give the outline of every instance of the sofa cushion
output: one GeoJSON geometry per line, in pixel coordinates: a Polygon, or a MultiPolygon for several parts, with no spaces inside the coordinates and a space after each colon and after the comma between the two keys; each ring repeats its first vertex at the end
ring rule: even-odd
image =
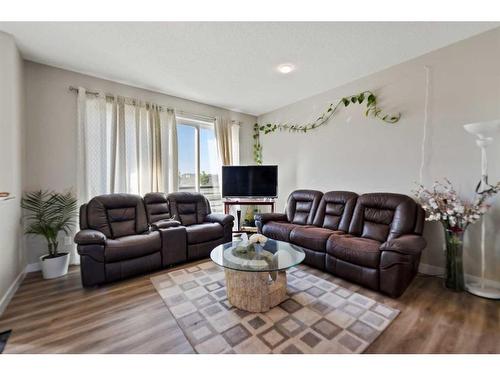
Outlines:
{"type": "Polygon", "coordinates": [[[290,234],[293,229],[297,227],[297,225],[286,222],[273,221],[269,221],[263,225],[262,230],[262,234],[270,238],[281,241],[289,242],[290,238],[290,234]]]}
{"type": "Polygon", "coordinates": [[[149,193],[144,196],[144,200],[146,211],[148,217],[149,223],[154,223],[161,220],[165,220],[171,217],[169,204],[165,193],[154,192],[156,193],[149,193]]]}
{"type": "Polygon", "coordinates": [[[413,199],[405,195],[390,193],[371,193],[362,195],[358,198],[349,229],[349,233],[361,237],[376,240],[382,242],[393,239],[405,234],[413,233],[417,216],[417,205],[413,199]]]}
{"type": "Polygon", "coordinates": [[[188,244],[196,244],[210,241],[218,239],[224,236],[224,231],[223,226],[217,223],[204,223],[200,224],[196,224],[186,227],[187,236],[188,244]]]}
{"type": "Polygon", "coordinates": [[[205,220],[206,216],[211,213],[210,205],[206,197],[199,193],[179,192],[168,194],[167,199],[170,205],[170,212],[173,218],[181,222],[185,226],[189,226],[195,224],[202,224],[205,220]]]}
{"type": "Polygon", "coordinates": [[[150,254],[161,250],[161,241],[159,232],[148,232],[143,234],[127,236],[116,239],[110,239],[106,240],[105,251],[105,258],[106,262],[112,262],[135,258],[150,254]]]}
{"type": "Polygon", "coordinates": [[[318,227],[327,228],[333,230],[338,230],[348,232],[354,209],[358,195],[356,193],[345,191],[331,191],[325,193],[321,199],[317,211],[313,224],[318,227]]]}
{"type": "Polygon", "coordinates": [[[380,259],[380,250],[379,250],[381,243],[375,240],[367,238],[356,237],[349,235],[344,235],[340,236],[334,235],[327,240],[326,249],[327,253],[338,259],[357,265],[366,267],[377,268],[379,267],[380,259]]]}
{"type": "Polygon", "coordinates": [[[322,192],[314,190],[295,190],[288,196],[286,211],[287,221],[294,224],[305,225],[311,225],[316,214],[317,208],[323,194],[322,192]]]}
{"type": "Polygon", "coordinates": [[[292,230],[290,234],[290,242],[297,245],[313,250],[317,251],[326,252],[326,243],[329,237],[333,234],[339,235],[345,233],[341,231],[336,231],[324,228],[313,227],[305,226],[298,226],[292,230]]]}
{"type": "Polygon", "coordinates": [[[108,238],[113,239],[125,236],[140,234],[148,230],[148,223],[145,209],[143,201],[140,196],[129,194],[110,194],[93,197],[86,207],[86,223],[89,229],[97,230],[101,232],[108,238]]]}

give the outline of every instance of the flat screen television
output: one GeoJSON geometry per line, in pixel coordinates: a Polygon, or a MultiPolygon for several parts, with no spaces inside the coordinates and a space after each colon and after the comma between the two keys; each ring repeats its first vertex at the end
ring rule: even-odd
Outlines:
{"type": "Polygon", "coordinates": [[[278,166],[267,165],[263,166],[222,166],[222,197],[266,197],[273,198],[277,197],[278,166]]]}

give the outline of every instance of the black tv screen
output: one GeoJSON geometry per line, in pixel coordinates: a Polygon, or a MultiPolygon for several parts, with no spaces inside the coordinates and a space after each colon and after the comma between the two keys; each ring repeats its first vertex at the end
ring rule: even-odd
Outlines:
{"type": "Polygon", "coordinates": [[[278,166],[222,166],[222,197],[277,197],[278,166]]]}

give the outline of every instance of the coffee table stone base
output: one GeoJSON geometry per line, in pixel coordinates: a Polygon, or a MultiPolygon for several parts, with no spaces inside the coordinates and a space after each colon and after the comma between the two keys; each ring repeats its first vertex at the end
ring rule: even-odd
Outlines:
{"type": "Polygon", "coordinates": [[[286,271],[281,271],[272,273],[266,272],[253,272],[237,271],[226,268],[225,272],[227,296],[230,304],[239,309],[251,312],[264,312],[269,310],[282,302],[286,299],[286,271]]]}

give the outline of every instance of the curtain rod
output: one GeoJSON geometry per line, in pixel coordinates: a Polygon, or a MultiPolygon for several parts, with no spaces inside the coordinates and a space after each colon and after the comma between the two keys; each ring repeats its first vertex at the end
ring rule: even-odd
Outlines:
{"type": "MultiPolygon", "coordinates": [[[[172,110],[176,113],[188,117],[195,119],[215,121],[216,119],[215,117],[204,115],[195,114],[179,110],[175,110],[174,108],[171,108],[160,105],[157,105],[164,110],[172,110]]],[[[86,93],[86,94],[98,96],[100,93],[96,91],[92,91],[85,89],[86,93]]],[[[73,86],[69,86],[70,91],[78,93],[78,88],[73,86]]],[[[139,102],[141,101],[134,98],[124,97],[127,101],[128,100],[135,102],[139,102]]],[[[116,95],[110,94],[105,94],[106,99],[107,98],[113,99],[117,96],[116,95]]]]}

